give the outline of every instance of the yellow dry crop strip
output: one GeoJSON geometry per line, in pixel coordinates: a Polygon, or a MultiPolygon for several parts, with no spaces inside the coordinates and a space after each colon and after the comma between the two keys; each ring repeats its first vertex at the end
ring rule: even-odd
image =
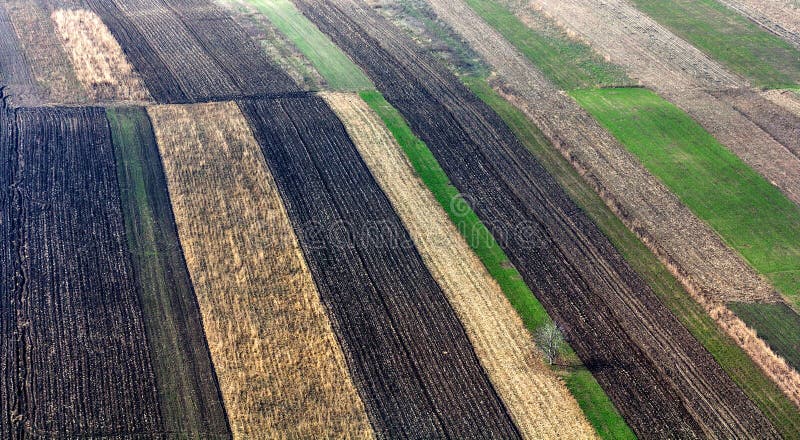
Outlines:
{"type": "Polygon", "coordinates": [[[59,9],[52,12],[51,17],[58,35],[71,61],[78,79],[87,90],[93,100],[98,101],[151,101],[150,95],[136,72],[128,61],[120,46],[104,23],[95,13],[87,10],[69,10],[59,9]]]}
{"type": "Polygon", "coordinates": [[[416,176],[402,149],[380,119],[358,95],[345,93],[322,93],[321,95],[339,116],[369,168],[406,226],[426,265],[442,288],[464,326],[483,367],[525,438],[536,439],[565,438],[595,438],[594,431],[564,384],[537,358],[535,346],[523,323],[496,283],[455,227],[434,197],[416,176]]]}
{"type": "Polygon", "coordinates": [[[270,438],[369,438],[373,436],[364,408],[349,377],[341,350],[337,343],[272,177],[269,173],[260,149],[237,106],[229,102],[186,106],[157,106],[148,108],[162,156],[176,220],[187,263],[199,302],[209,345],[233,432],[236,438],[257,438],[268,434],[270,438]]]}
{"type": "Polygon", "coordinates": [[[27,59],[31,66],[31,70],[42,95],[43,101],[53,104],[78,104],[87,102],[87,93],[82,84],[77,80],[74,69],[57,36],[54,27],[45,10],[34,2],[15,0],[4,4],[12,20],[13,25],[27,59]]]}

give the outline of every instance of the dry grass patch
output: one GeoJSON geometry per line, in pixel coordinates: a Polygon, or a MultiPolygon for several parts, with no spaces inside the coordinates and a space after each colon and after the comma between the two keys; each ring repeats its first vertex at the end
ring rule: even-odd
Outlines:
{"type": "Polygon", "coordinates": [[[86,89],[92,99],[102,101],[120,100],[127,101],[148,101],[152,99],[138,75],[126,58],[120,46],[103,22],[95,13],[87,10],[71,10],[57,9],[51,15],[55,28],[72,62],[78,79],[86,89]]]}
{"type": "Polygon", "coordinates": [[[381,187],[389,198],[408,230],[426,265],[442,288],[464,326],[482,364],[525,438],[535,439],[554,438],[595,438],[595,433],[566,387],[537,356],[536,348],[525,326],[500,289],[433,196],[415,174],[402,149],[380,119],[358,95],[341,93],[322,93],[323,97],[343,121],[350,136],[381,187]]]}
{"type": "Polygon", "coordinates": [[[231,102],[184,106],[156,106],[149,109],[162,157],[180,238],[202,313],[206,334],[233,432],[236,438],[257,438],[267,434],[272,438],[371,438],[372,434],[364,408],[349,377],[343,358],[272,177],[269,173],[261,151],[237,106],[231,102]]]}
{"type": "Polygon", "coordinates": [[[88,100],[86,91],[78,80],[72,66],[52,23],[44,9],[34,2],[15,0],[4,4],[11,18],[15,30],[40,90],[44,102],[57,104],[62,103],[84,103],[88,100]]]}

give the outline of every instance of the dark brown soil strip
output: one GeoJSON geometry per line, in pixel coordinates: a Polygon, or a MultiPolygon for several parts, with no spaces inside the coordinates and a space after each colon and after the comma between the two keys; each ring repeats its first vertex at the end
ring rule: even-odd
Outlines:
{"type": "Polygon", "coordinates": [[[11,342],[1,353],[5,364],[2,389],[9,393],[2,403],[4,413],[0,423],[0,434],[12,434],[5,438],[38,437],[129,436],[163,431],[142,314],[127,251],[110,134],[104,112],[95,108],[45,108],[15,110],[17,139],[9,144],[3,132],[3,166],[10,166],[10,192],[3,227],[3,267],[7,267],[11,257],[14,272],[10,295],[5,281],[0,313],[13,312],[3,324],[4,334],[11,330],[11,342]]]}
{"type": "Polygon", "coordinates": [[[455,77],[419,50],[384,19],[347,0],[332,2],[297,0],[300,9],[326,33],[365,70],[388,100],[404,114],[413,130],[426,143],[454,183],[490,230],[554,319],[565,327],[569,340],[637,434],[643,438],[745,437],[778,438],[777,432],[706,351],[677,320],[627,264],[609,242],[515,138],[499,117],[470,93],[455,77]]]}
{"type": "Polygon", "coordinates": [[[299,87],[288,76],[268,59],[265,53],[222,8],[206,0],[160,0],[156,1],[86,0],[105,22],[144,81],[154,98],[160,103],[178,103],[228,100],[256,95],[300,91],[299,87]]]}
{"type": "Polygon", "coordinates": [[[247,101],[239,103],[253,128],[285,203],[323,302],[328,309],[352,374],[379,438],[519,438],[519,434],[481,366],[457,317],[421,259],[401,221],[373,178],[339,120],[320,98],[310,95],[306,98],[247,101]]]}

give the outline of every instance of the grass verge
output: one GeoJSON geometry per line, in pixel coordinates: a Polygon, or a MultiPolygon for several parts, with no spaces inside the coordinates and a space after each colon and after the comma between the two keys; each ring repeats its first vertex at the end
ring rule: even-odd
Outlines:
{"type": "MultiPolygon", "coordinates": [[[[489,272],[494,277],[528,329],[532,332],[542,325],[550,321],[548,314],[510,263],[504,252],[474,212],[459,196],[459,192],[452,184],[426,145],[413,134],[401,114],[388,103],[378,91],[363,91],[360,95],[381,118],[400,144],[416,172],[432,193],[489,272]]],[[[587,369],[582,366],[561,371],[568,387],[589,421],[602,437],[608,439],[629,439],[635,437],[608,397],[587,369]]],[[[571,351],[566,356],[573,361],[578,359],[571,351]]]]}
{"type": "Polygon", "coordinates": [[[800,415],[794,405],[733,340],[726,335],[657,258],[610,210],[601,199],[561,154],[545,138],[530,120],[520,111],[494,91],[484,79],[464,77],[464,81],[473,92],[496,111],[515,134],[590,218],[612,242],[631,266],[648,284],[663,302],[711,354],[727,373],[770,420],[785,438],[797,438],[800,434],[800,415]]]}
{"type": "Polygon", "coordinates": [[[464,0],[482,19],[499,32],[532,62],[552,81],[562,89],[569,90],[580,88],[627,85],[634,85],[621,67],[604,61],[591,47],[568,37],[564,32],[543,18],[534,24],[538,31],[532,30],[507,8],[493,0],[464,0]]]}
{"type": "Polygon", "coordinates": [[[638,8],[682,38],[688,41],[713,58],[721,62],[733,71],[753,81],[757,86],[775,88],[796,86],[800,81],[800,50],[776,36],[764,30],[743,16],[714,0],[631,0],[638,8]]]}
{"type": "Polygon", "coordinates": [[[310,21],[298,11],[290,0],[248,0],[257,10],[266,16],[280,31],[286,35],[309,60],[326,81],[330,89],[345,91],[356,91],[375,88],[371,82],[359,67],[354,64],[337,46],[310,21]]]}

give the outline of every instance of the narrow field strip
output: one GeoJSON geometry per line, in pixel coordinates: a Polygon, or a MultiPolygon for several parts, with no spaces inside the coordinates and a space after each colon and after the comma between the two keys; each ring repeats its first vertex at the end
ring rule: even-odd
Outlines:
{"type": "MultiPolygon", "coordinates": [[[[15,219],[14,204],[14,195],[11,190],[11,185],[14,179],[16,165],[17,133],[14,114],[6,107],[4,99],[0,105],[0,245],[0,307],[0,371],[7,372],[16,371],[18,359],[16,332],[16,303],[14,302],[18,252],[13,244],[15,232],[11,222],[15,219]]],[[[20,387],[16,380],[9,380],[4,376],[0,383],[0,437],[9,439],[20,436],[21,427],[18,423],[17,407],[20,394],[20,387]]]]}
{"type": "Polygon", "coordinates": [[[329,89],[344,91],[355,91],[375,88],[371,82],[359,68],[311,22],[299,12],[290,0],[246,0],[271,21],[281,32],[287,36],[310,61],[325,80],[329,89]]]}
{"type": "Polygon", "coordinates": [[[273,180],[250,130],[235,103],[217,103],[188,106],[158,106],[148,108],[160,149],[178,230],[201,311],[206,335],[234,438],[254,438],[269,432],[277,438],[372,438],[372,433],[363,406],[349,377],[342,354],[304,260],[273,180]]]}
{"type": "Polygon", "coordinates": [[[163,103],[178,103],[233,99],[238,97],[300,91],[289,76],[271,62],[266,54],[222,8],[207,0],[167,0],[155,2],[144,0],[123,1],[119,0],[87,0],[87,4],[101,17],[119,43],[142,78],[156,101],[163,103]]]}
{"type": "Polygon", "coordinates": [[[320,90],[326,82],[310,61],[288,37],[283,33],[263,14],[248,0],[217,0],[225,7],[232,17],[245,31],[252,38],[256,40],[267,53],[268,57],[273,60],[304,90],[320,90]]]}
{"type": "Polygon", "coordinates": [[[782,195],[780,191],[748,167],[679,109],[651,92],[643,89],[573,91],[572,95],[586,109],[699,217],[712,226],[729,245],[738,251],[761,273],[770,278],[776,288],[795,304],[800,304],[800,286],[790,281],[800,269],[800,209],[782,195]]]}
{"type": "MultiPolygon", "coordinates": [[[[628,0],[570,0],[566,1],[534,0],[536,6],[541,8],[569,31],[575,33],[611,60],[625,67],[629,74],[687,112],[723,144],[780,189],[800,206],[800,159],[765,130],[709,91],[724,89],[744,88],[746,83],[663,26],[632,6],[628,0]]],[[[744,96],[749,100],[758,98],[744,96]]]]}
{"type": "Polygon", "coordinates": [[[12,283],[2,285],[2,314],[11,320],[3,323],[4,334],[10,337],[4,346],[3,401],[0,433],[14,433],[6,438],[53,437],[60,438],[146,436],[157,435],[163,431],[150,353],[125,234],[110,131],[102,108],[35,108],[4,112],[3,118],[14,118],[16,127],[7,131],[8,124],[3,124],[3,162],[7,187],[3,189],[9,224],[4,226],[3,265],[12,270],[12,283]]]}
{"type": "Polygon", "coordinates": [[[105,110],[112,133],[126,234],[142,309],[159,396],[159,407],[166,432],[189,437],[228,438],[230,434],[226,415],[207,344],[197,301],[180,244],[157,145],[146,111],[139,107],[118,107],[105,110]]]}
{"type": "Polygon", "coordinates": [[[794,0],[718,0],[723,4],[743,15],[763,28],[784,39],[800,49],[800,3],[794,0]]]}
{"type": "Polygon", "coordinates": [[[280,191],[323,300],[327,306],[350,367],[378,437],[401,438],[520,438],[519,432],[486,375],[462,326],[444,294],[426,267],[400,219],[364,163],[341,122],[320,97],[309,95],[301,97],[239,102],[255,132],[280,191]]]}
{"type": "MultiPolygon", "coordinates": [[[[504,37],[515,44],[519,51],[535,63],[548,78],[564,90],[583,88],[636,85],[627,75],[622,68],[606,61],[586,45],[571,40],[561,29],[534,13],[529,13],[525,24],[497,0],[464,0],[471,8],[504,37]],[[531,32],[527,26],[534,26],[538,32],[531,32]]],[[[501,52],[495,56],[504,56],[501,52]]]]}
{"type": "MultiPolygon", "coordinates": [[[[361,92],[361,96],[380,117],[402,148],[407,160],[411,163],[416,173],[446,212],[471,249],[480,259],[486,269],[501,288],[530,333],[534,333],[539,327],[551,321],[546,311],[530,290],[486,227],[452,184],[426,145],[415,136],[404,120],[402,115],[383,98],[378,91],[361,92]]],[[[600,436],[605,439],[630,439],[635,437],[606,394],[585,366],[579,365],[564,372],[566,384],[586,417],[600,436]]]]}
{"type": "Polygon", "coordinates": [[[783,145],[792,154],[800,160],[800,113],[796,113],[789,107],[781,105],[780,99],[775,103],[767,97],[772,95],[762,96],[767,93],[746,90],[712,91],[713,95],[728,103],[737,111],[783,145]]]}
{"type": "MultiPolygon", "coordinates": [[[[467,83],[471,90],[495,110],[537,158],[558,180],[561,185],[598,226],[631,265],[648,283],[659,297],[713,356],[728,374],[760,408],[786,439],[800,436],[800,416],[795,405],[738,344],[709,314],[691,295],[660,260],[612,211],[592,187],[544,136],[522,112],[500,96],[485,80],[467,78],[467,83]]],[[[741,309],[750,308],[757,313],[774,308],[784,311],[779,326],[791,319],[792,313],[786,314],[785,306],[754,303],[727,303],[738,314],[741,309]]],[[[769,325],[773,325],[776,315],[763,313],[769,325]]],[[[787,332],[785,327],[782,332],[768,332],[783,339],[787,332]]],[[[789,334],[785,342],[794,341],[789,334]]],[[[748,322],[756,319],[747,317],[748,322]]]]}
{"type": "Polygon", "coordinates": [[[19,39],[14,29],[13,24],[4,4],[0,3],[0,86],[4,87],[3,94],[5,99],[9,101],[13,106],[33,106],[39,104],[39,99],[35,82],[31,69],[26,59],[19,39]]]}
{"type": "Polygon", "coordinates": [[[390,103],[403,113],[415,133],[425,142],[457,188],[470,199],[475,212],[489,227],[516,267],[557,322],[564,324],[570,341],[634,428],[645,436],[674,435],[695,436],[707,431],[723,436],[778,437],[772,426],[729,378],[709,354],[668,311],[601,234],[526,151],[495,113],[474,97],[460,82],[429,56],[422,53],[392,25],[354,1],[297,0],[300,9],[366,71],[390,103]],[[618,353],[626,353],[625,360],[617,359],[618,353]]]}
{"type": "Polygon", "coordinates": [[[794,114],[795,116],[800,117],[800,95],[797,91],[787,90],[770,90],[762,92],[762,96],[776,104],[780,105],[794,114]]]}
{"type": "Polygon", "coordinates": [[[3,5],[10,17],[26,59],[30,66],[43,102],[48,103],[67,103],[74,104],[87,102],[87,92],[78,80],[72,64],[62,45],[54,26],[45,10],[39,5],[34,2],[19,0],[10,0],[3,5]]]}
{"type": "Polygon", "coordinates": [[[755,86],[772,88],[789,87],[800,84],[800,49],[772,34],[715,0],[629,0],[636,7],[666,27],[710,56],[726,65],[730,70],[751,80],[755,86]]]}
{"type": "Polygon", "coordinates": [[[533,439],[573,438],[578,439],[594,438],[594,432],[566,387],[540,359],[531,336],[497,284],[464,240],[437,201],[415,174],[403,151],[381,120],[357,94],[324,93],[323,97],[343,122],[365,162],[398,213],[431,273],[439,284],[458,315],[487,374],[512,415],[524,438],[533,439]]]}
{"type": "Polygon", "coordinates": [[[149,101],[151,97],[137,74],[126,58],[121,48],[101,19],[93,12],[86,10],[71,10],[57,9],[51,15],[55,29],[73,65],[77,78],[84,86],[90,99],[94,101],[149,101]]]}

